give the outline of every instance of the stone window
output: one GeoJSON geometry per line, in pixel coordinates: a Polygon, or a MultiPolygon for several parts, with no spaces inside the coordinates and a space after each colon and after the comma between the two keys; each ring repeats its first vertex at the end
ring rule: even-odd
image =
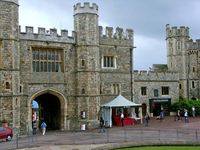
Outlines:
{"type": "Polygon", "coordinates": [[[192,67],[193,74],[196,70],[195,67],[192,67]]]}
{"type": "Polygon", "coordinates": [[[181,49],[181,42],[179,41],[177,41],[177,46],[178,50],[181,49]]]}
{"type": "Polygon", "coordinates": [[[63,53],[63,49],[57,48],[43,48],[33,47],[32,50],[32,68],[33,72],[63,72],[63,53]]]}
{"type": "Polygon", "coordinates": [[[182,89],[182,84],[179,84],[179,89],[182,89]]]}
{"type": "Polygon", "coordinates": [[[196,82],[192,81],[192,88],[195,88],[195,83],[196,82]]]}
{"type": "Polygon", "coordinates": [[[20,85],[20,92],[21,94],[23,90],[23,86],[21,85],[20,85]]]}
{"type": "Polygon", "coordinates": [[[6,89],[10,89],[11,87],[10,88],[10,83],[8,82],[6,82],[6,89]]]}
{"type": "Polygon", "coordinates": [[[105,68],[116,68],[116,58],[113,56],[103,56],[102,61],[102,67],[105,68]]]}
{"type": "Polygon", "coordinates": [[[141,95],[143,96],[147,95],[147,87],[141,87],[141,95]]]}
{"type": "Polygon", "coordinates": [[[120,94],[121,90],[120,89],[120,85],[116,83],[115,83],[111,85],[111,93],[114,94],[120,94]]]}
{"type": "Polygon", "coordinates": [[[169,95],[169,87],[165,86],[163,87],[162,88],[162,95],[169,95]]]}
{"type": "Polygon", "coordinates": [[[81,61],[81,67],[85,67],[85,60],[83,58],[81,61]]]}
{"type": "Polygon", "coordinates": [[[85,94],[85,90],[84,88],[81,90],[81,94],[85,94]]]}
{"type": "Polygon", "coordinates": [[[154,89],[154,97],[158,97],[158,89],[154,89]]]}
{"type": "Polygon", "coordinates": [[[15,106],[17,109],[18,104],[18,100],[19,101],[16,97],[15,102],[15,106]]]}

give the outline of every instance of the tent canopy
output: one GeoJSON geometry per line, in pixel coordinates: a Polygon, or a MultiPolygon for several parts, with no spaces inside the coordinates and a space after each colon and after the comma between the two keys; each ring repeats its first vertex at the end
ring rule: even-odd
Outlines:
{"type": "MultiPolygon", "coordinates": [[[[108,123],[106,124],[110,127],[112,127],[112,107],[141,107],[141,104],[137,104],[133,102],[132,102],[121,95],[118,96],[109,102],[102,105],[101,106],[103,111],[102,113],[103,119],[108,123]]],[[[142,118],[142,114],[140,115],[141,117],[142,118]]],[[[140,113],[142,112],[141,110],[140,113]]],[[[142,119],[141,120],[142,123],[142,119]]]]}
{"type": "Polygon", "coordinates": [[[132,107],[141,106],[141,104],[137,104],[133,102],[130,101],[121,95],[117,96],[116,98],[109,102],[102,105],[100,106],[105,107],[132,107]]]}

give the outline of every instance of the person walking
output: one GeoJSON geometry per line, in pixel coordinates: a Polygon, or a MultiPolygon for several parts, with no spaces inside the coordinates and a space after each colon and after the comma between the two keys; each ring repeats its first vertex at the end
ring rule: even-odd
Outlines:
{"type": "Polygon", "coordinates": [[[147,127],[149,123],[150,118],[148,114],[146,114],[144,118],[145,127],[147,127]]]}
{"type": "Polygon", "coordinates": [[[100,128],[99,133],[104,132],[105,132],[104,123],[104,121],[102,117],[100,119],[100,128]]]}
{"type": "Polygon", "coordinates": [[[196,114],[195,110],[195,107],[193,105],[192,110],[192,115],[194,118],[196,114]]]}
{"type": "Polygon", "coordinates": [[[124,126],[124,114],[122,112],[120,117],[122,126],[124,126]]]}
{"type": "Polygon", "coordinates": [[[188,113],[187,109],[185,109],[184,112],[185,123],[188,123],[189,122],[188,113]]]}
{"type": "Polygon", "coordinates": [[[160,121],[164,120],[164,112],[165,111],[161,110],[160,115],[160,121]]]}
{"type": "Polygon", "coordinates": [[[181,117],[180,113],[180,110],[178,110],[177,113],[177,119],[180,120],[180,115],[181,117]]]}
{"type": "Polygon", "coordinates": [[[42,135],[45,135],[46,133],[46,129],[47,125],[44,120],[41,125],[42,133],[42,135]]]}
{"type": "Polygon", "coordinates": [[[36,120],[34,120],[33,123],[33,135],[35,135],[37,131],[38,125],[36,120]]]}

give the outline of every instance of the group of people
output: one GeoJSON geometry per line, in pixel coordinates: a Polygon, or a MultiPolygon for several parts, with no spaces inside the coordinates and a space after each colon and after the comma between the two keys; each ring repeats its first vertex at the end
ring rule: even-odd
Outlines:
{"type": "MultiPolygon", "coordinates": [[[[39,121],[35,120],[34,120],[32,124],[33,130],[33,134],[34,136],[37,132],[38,127],[38,123],[37,122],[39,121]]],[[[44,122],[46,121],[42,121],[41,126],[40,126],[42,130],[42,135],[45,135],[46,131],[47,124],[44,122]]]]}
{"type": "MultiPolygon", "coordinates": [[[[100,125],[99,123],[100,128],[99,133],[104,132],[105,132],[105,123],[102,116],[101,118],[100,116],[100,125]]],[[[41,125],[42,133],[42,135],[45,135],[46,131],[47,124],[46,124],[44,120],[41,125]]],[[[33,123],[33,134],[35,135],[37,131],[38,125],[36,120],[34,120],[33,123]]],[[[144,125],[147,126],[148,126],[148,125],[150,118],[148,114],[149,113],[147,113],[144,118],[144,125]]],[[[189,122],[188,113],[187,109],[184,109],[184,114],[185,122],[189,122]]],[[[181,113],[179,109],[176,113],[176,120],[181,120],[181,113]]],[[[122,112],[120,116],[122,126],[124,126],[124,115],[122,112]]],[[[164,119],[164,113],[162,110],[160,113],[159,119],[162,120],[164,119]]],[[[195,108],[193,105],[192,110],[192,115],[194,118],[196,114],[195,113],[195,108]]]]}
{"type": "MultiPolygon", "coordinates": [[[[176,115],[175,121],[180,120],[182,120],[182,116],[183,116],[186,123],[190,122],[189,121],[189,113],[187,109],[184,109],[182,113],[180,110],[177,110],[176,115]]],[[[195,117],[196,115],[196,111],[194,106],[193,106],[191,111],[192,113],[192,117],[195,117]]]]}

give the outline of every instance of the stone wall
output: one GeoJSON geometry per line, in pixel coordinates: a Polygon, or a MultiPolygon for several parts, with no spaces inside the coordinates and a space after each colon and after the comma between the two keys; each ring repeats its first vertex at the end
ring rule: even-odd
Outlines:
{"type": "MultiPolygon", "coordinates": [[[[81,124],[86,124],[89,128],[98,127],[98,122],[100,105],[111,100],[120,94],[129,99],[131,98],[131,76],[133,81],[133,86],[134,102],[139,103],[144,103],[148,105],[149,99],[154,97],[154,89],[158,90],[160,98],[171,98],[172,103],[179,98],[179,85],[180,77],[185,80],[180,81],[185,89],[180,91],[185,96],[187,87],[186,78],[187,67],[185,69],[186,61],[186,54],[181,51],[176,51],[176,39],[169,39],[174,37],[185,36],[181,42],[182,47],[185,48],[185,42],[189,34],[189,29],[185,27],[176,28],[167,26],[166,30],[167,34],[168,56],[168,65],[169,71],[156,72],[136,71],[132,74],[130,69],[132,61],[130,57],[130,53],[134,46],[133,38],[134,34],[132,29],[124,29],[117,27],[114,32],[113,27],[102,27],[98,26],[98,6],[95,4],[84,3],[82,7],[80,3],[74,5],[74,25],[75,31],[72,32],[72,36],[69,36],[67,30],[63,29],[59,35],[56,28],[51,29],[39,28],[36,34],[33,27],[26,27],[23,33],[18,24],[18,0],[5,0],[0,2],[0,89],[0,120],[4,117],[10,121],[13,127],[20,128],[21,134],[26,134],[31,128],[32,103],[33,99],[45,93],[49,93],[57,97],[60,101],[61,121],[61,129],[70,130],[79,129],[81,124]],[[34,72],[32,66],[32,52],[34,47],[41,48],[59,48],[62,52],[62,69],[58,72],[34,72]],[[103,56],[113,56],[116,63],[114,67],[103,67],[103,56]],[[162,86],[169,86],[169,95],[160,95],[162,86]],[[147,87],[147,96],[141,96],[141,86],[147,87]],[[113,84],[119,85],[119,93],[113,93],[112,88],[113,84]],[[177,73],[175,69],[182,65],[183,59],[183,74],[177,73]],[[81,118],[80,114],[82,111],[86,112],[86,118],[81,118]],[[171,62],[174,65],[170,66],[171,62]],[[6,89],[6,86],[11,87],[6,89]]],[[[191,51],[191,55],[192,64],[199,65],[199,59],[194,51],[191,51]],[[194,62],[194,58],[198,59],[198,63],[194,62]]],[[[190,74],[190,77],[196,78],[196,84],[199,85],[199,73],[194,75],[190,74]]],[[[189,47],[197,48],[198,41],[189,47]]]]}
{"type": "Polygon", "coordinates": [[[149,99],[156,98],[170,98],[172,103],[174,103],[179,97],[179,75],[178,73],[170,72],[156,72],[148,71],[150,72],[144,71],[135,71],[134,74],[134,99],[136,103],[143,103],[147,104],[148,107],[149,105],[149,99]],[[167,95],[162,95],[162,87],[165,87],[169,87],[169,94],[167,95]],[[142,95],[141,92],[141,87],[146,87],[147,91],[146,95],[142,95]],[[155,97],[154,92],[155,89],[158,90],[158,95],[159,96],[155,97]]]}

